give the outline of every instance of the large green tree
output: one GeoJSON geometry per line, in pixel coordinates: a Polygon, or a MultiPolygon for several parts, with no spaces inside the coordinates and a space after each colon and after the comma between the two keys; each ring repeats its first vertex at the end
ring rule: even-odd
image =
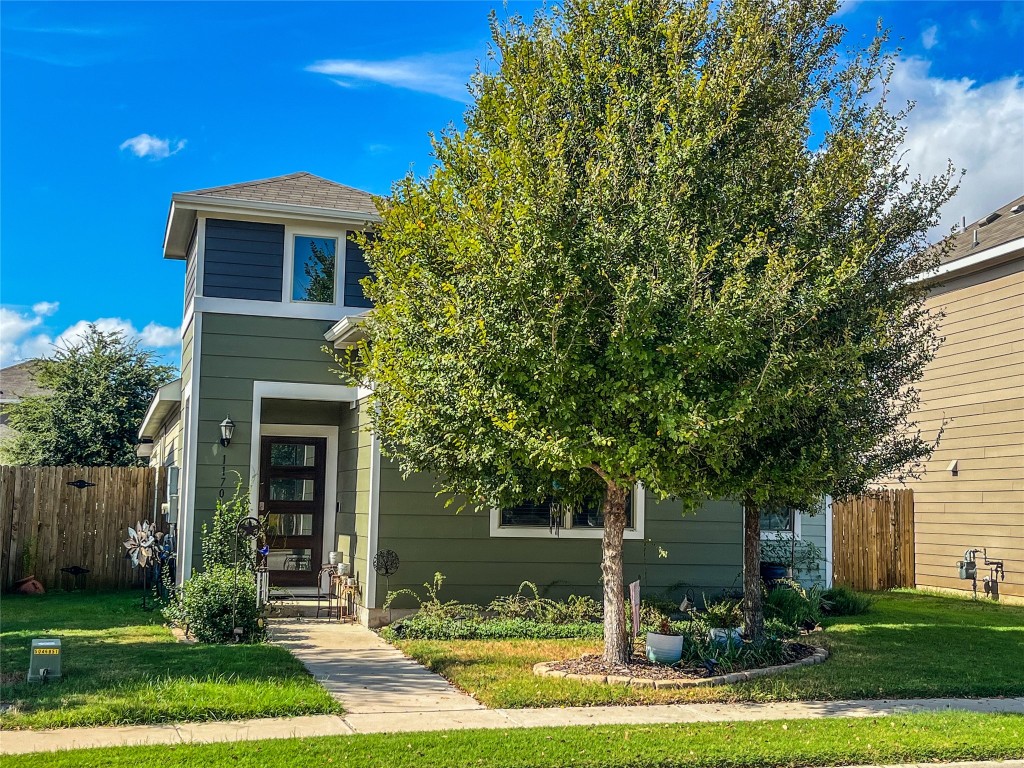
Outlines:
{"type": "Polygon", "coordinates": [[[35,376],[37,383],[49,391],[45,394],[27,397],[7,407],[10,427],[17,432],[5,450],[10,463],[49,466],[71,465],[92,466],[133,466],[141,464],[135,452],[138,430],[151,398],[157,389],[174,378],[174,368],[158,363],[155,353],[140,347],[138,341],[127,339],[122,332],[105,332],[91,324],[81,338],[58,346],[51,358],[39,360],[35,376]]]}
{"type": "MultiPolygon", "coordinates": [[[[349,359],[350,372],[372,386],[373,427],[404,470],[436,472],[442,488],[478,508],[576,492],[597,485],[604,495],[603,571],[606,661],[626,657],[622,548],[628,494],[635,485],[694,504],[716,494],[745,499],[748,536],[757,536],[757,507],[782,501],[808,507],[819,494],[844,492],[929,451],[928,442],[909,430],[915,381],[934,349],[934,329],[909,278],[933,265],[938,253],[924,249],[923,234],[952,190],[951,176],[910,181],[898,158],[902,114],[890,112],[884,93],[892,63],[882,52],[883,38],[840,58],[841,28],[829,21],[837,4],[828,0],[688,2],[673,0],[570,0],[527,21],[493,22],[493,64],[475,76],[465,130],[449,130],[433,143],[437,162],[427,177],[400,180],[382,203],[378,236],[365,250],[375,278],[364,286],[376,309],[366,323],[367,339],[349,359]]],[[[755,638],[760,627],[759,584],[748,563],[748,625],[755,638]]]]}

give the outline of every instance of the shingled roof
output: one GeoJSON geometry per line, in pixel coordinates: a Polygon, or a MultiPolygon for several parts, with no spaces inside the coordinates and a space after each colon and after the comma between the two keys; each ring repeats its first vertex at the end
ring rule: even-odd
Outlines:
{"type": "Polygon", "coordinates": [[[999,246],[1016,239],[1024,237],[1024,195],[1012,200],[992,213],[966,226],[964,230],[955,237],[953,249],[943,259],[943,263],[948,263],[985,250],[999,246]],[[977,232],[977,244],[975,244],[975,232],[977,232]],[[1013,212],[1013,208],[1018,208],[1017,213],[1013,212]]]}
{"type": "Polygon", "coordinates": [[[36,383],[35,376],[38,365],[37,360],[29,360],[4,368],[0,370],[0,402],[12,402],[28,396],[33,396],[49,392],[49,390],[40,386],[36,383]]]}
{"type": "Polygon", "coordinates": [[[377,212],[371,195],[367,192],[331,181],[307,172],[299,172],[281,176],[229,185],[197,190],[183,194],[238,200],[308,206],[376,216],[377,212]]]}

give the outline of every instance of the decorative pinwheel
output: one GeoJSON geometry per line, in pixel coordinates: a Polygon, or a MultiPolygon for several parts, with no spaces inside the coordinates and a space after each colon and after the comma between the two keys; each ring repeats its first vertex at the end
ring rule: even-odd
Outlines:
{"type": "Polygon", "coordinates": [[[163,533],[155,530],[154,526],[148,521],[139,521],[135,528],[128,527],[129,538],[123,542],[133,566],[145,568],[155,560],[160,541],[163,537],[163,533]]]}

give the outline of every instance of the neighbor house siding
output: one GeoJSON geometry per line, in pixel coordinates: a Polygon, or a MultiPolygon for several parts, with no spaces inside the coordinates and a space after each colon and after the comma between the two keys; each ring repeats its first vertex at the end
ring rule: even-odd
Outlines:
{"type": "MultiPolygon", "coordinates": [[[[456,511],[457,504],[446,508],[442,496],[437,498],[431,477],[421,473],[404,479],[395,464],[383,460],[380,487],[379,549],[392,549],[400,556],[401,568],[391,579],[391,589],[410,588],[422,593],[422,584],[439,571],[446,576],[442,598],[485,604],[498,595],[515,591],[524,580],[534,582],[546,596],[561,597],[571,594],[601,595],[601,539],[537,538],[491,538],[488,512],[456,511]]],[[[695,514],[683,515],[679,502],[659,502],[649,495],[646,501],[646,528],[644,540],[629,540],[624,543],[625,579],[640,579],[644,594],[670,593],[677,598],[689,588],[696,599],[741,585],[741,514],[739,504],[728,502],[709,502],[695,514]]],[[[376,604],[379,608],[387,595],[384,581],[378,583],[376,604]]]]}
{"type": "MultiPolygon", "coordinates": [[[[958,580],[956,564],[968,548],[987,548],[989,557],[1005,561],[1006,579],[998,586],[1003,595],[1024,599],[1024,258],[952,281],[932,294],[928,308],[946,313],[940,330],[945,340],[921,381],[921,409],[918,416],[926,437],[933,438],[945,422],[941,440],[920,479],[907,482],[915,494],[915,536],[917,585],[927,587],[970,589],[970,583],[958,580]],[[956,459],[959,473],[954,478],[947,467],[956,459]]],[[[979,591],[981,577],[989,572],[979,566],[979,591]]]]}
{"type": "MultiPolygon", "coordinates": [[[[197,460],[194,505],[195,512],[192,568],[201,566],[199,536],[203,522],[210,521],[221,487],[229,497],[239,479],[247,486],[252,480],[249,469],[252,422],[253,381],[269,381],[342,385],[339,377],[329,371],[332,362],[322,350],[323,336],[331,322],[302,319],[290,319],[203,313],[201,359],[199,367],[197,460]],[[219,443],[221,422],[229,414],[237,428],[230,446],[224,449],[219,443]]],[[[312,413],[308,423],[315,424],[318,413],[312,413]]]]}
{"type": "Polygon", "coordinates": [[[205,251],[203,259],[203,295],[209,297],[233,298],[281,302],[283,276],[284,226],[279,224],[207,219],[205,231],[205,251]]]}

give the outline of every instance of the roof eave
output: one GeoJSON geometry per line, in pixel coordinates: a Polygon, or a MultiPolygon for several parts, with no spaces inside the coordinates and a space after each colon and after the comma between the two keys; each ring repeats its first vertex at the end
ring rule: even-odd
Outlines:
{"type": "Polygon", "coordinates": [[[345,316],[327,331],[324,335],[325,340],[333,344],[335,349],[343,349],[353,346],[365,337],[364,322],[372,310],[368,310],[357,315],[345,316]]]}
{"type": "Polygon", "coordinates": [[[1024,256],[1024,237],[1019,237],[1007,242],[997,245],[940,265],[935,269],[917,276],[913,281],[931,283],[946,280],[950,278],[989,268],[1015,259],[1024,256]]]}
{"type": "Polygon", "coordinates": [[[147,410],[139,429],[138,436],[141,440],[155,437],[166,415],[171,412],[175,404],[180,404],[182,395],[181,384],[181,379],[179,378],[161,387],[155,394],[147,410]]]}

